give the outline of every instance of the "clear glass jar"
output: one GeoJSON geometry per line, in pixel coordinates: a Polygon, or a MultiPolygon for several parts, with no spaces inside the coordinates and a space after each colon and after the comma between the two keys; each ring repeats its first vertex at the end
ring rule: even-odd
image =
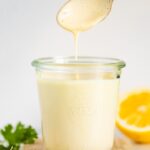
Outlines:
{"type": "Polygon", "coordinates": [[[112,148],[114,137],[115,122],[117,106],[119,91],[119,81],[121,73],[121,69],[125,67],[125,63],[118,59],[109,58],[89,57],[79,57],[77,61],[72,57],[58,57],[54,58],[43,58],[35,60],[32,64],[36,69],[37,81],[41,107],[42,117],[42,127],[44,142],[47,150],[109,150],[112,148]]]}

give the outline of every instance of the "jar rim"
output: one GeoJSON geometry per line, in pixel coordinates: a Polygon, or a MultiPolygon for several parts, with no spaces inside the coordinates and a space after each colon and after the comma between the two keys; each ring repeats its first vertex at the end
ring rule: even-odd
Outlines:
{"type": "Polygon", "coordinates": [[[125,62],[119,59],[113,58],[99,57],[79,56],[77,60],[73,56],[69,57],[58,56],[56,57],[49,57],[39,58],[32,61],[32,66],[36,68],[36,69],[49,70],[53,68],[57,69],[61,68],[116,68],[120,70],[126,66],[125,62]]]}

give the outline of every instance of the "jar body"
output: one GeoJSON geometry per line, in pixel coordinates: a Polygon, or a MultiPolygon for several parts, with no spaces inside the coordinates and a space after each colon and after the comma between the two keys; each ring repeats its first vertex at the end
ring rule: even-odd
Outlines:
{"type": "Polygon", "coordinates": [[[53,70],[45,69],[41,68],[37,69],[37,80],[40,100],[42,117],[42,128],[44,141],[46,150],[110,150],[112,147],[114,139],[114,134],[116,113],[117,107],[119,90],[120,70],[116,66],[110,67],[102,65],[97,67],[97,63],[92,64],[90,60],[85,62],[67,63],[62,62],[55,66],[53,70]],[[62,70],[59,69],[65,66],[62,70]]]}

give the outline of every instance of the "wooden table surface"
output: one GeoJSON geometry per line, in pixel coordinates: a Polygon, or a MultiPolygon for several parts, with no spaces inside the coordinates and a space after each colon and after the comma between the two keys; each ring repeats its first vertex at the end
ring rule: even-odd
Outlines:
{"type": "MultiPolygon", "coordinates": [[[[148,145],[134,144],[130,141],[125,139],[121,139],[117,138],[114,143],[115,143],[114,146],[115,147],[111,150],[150,150],[150,145],[148,145]]],[[[24,150],[45,150],[43,145],[41,141],[42,140],[38,140],[34,145],[26,145],[24,146],[24,150]]]]}

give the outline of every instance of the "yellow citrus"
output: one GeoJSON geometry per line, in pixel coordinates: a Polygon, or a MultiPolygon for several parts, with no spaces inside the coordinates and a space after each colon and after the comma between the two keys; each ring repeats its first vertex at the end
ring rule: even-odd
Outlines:
{"type": "Polygon", "coordinates": [[[135,141],[139,143],[150,143],[150,90],[141,90],[143,91],[133,92],[120,102],[118,115],[116,125],[117,123],[117,127],[127,136],[135,141]]]}

